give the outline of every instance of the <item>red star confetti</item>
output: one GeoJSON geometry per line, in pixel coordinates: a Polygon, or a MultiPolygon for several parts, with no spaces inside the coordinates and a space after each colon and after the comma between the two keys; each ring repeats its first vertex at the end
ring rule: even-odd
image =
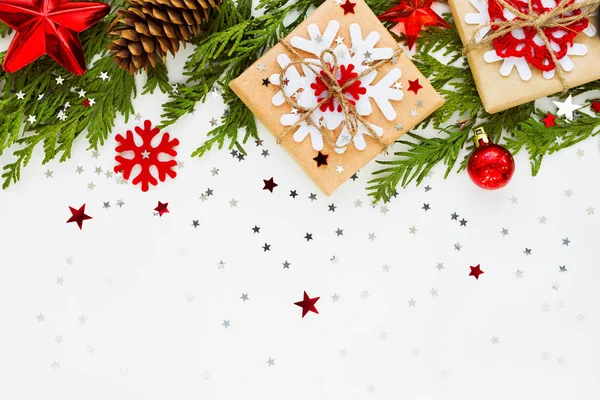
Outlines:
{"type": "Polygon", "coordinates": [[[78,34],[94,25],[109,13],[111,7],[106,3],[88,2],[68,2],[64,0],[1,0],[0,5],[0,20],[16,31],[15,35],[4,58],[3,67],[6,72],[12,73],[22,68],[46,54],[66,69],[77,75],[83,75],[86,69],[86,64],[84,54],[78,34]]]}
{"type": "Polygon", "coordinates": [[[89,99],[85,99],[82,103],[83,106],[86,107],[86,108],[91,106],[91,103],[89,99]]]}
{"type": "Polygon", "coordinates": [[[79,209],[75,209],[75,208],[69,206],[70,211],[72,215],[66,222],[69,223],[76,222],[80,230],[81,230],[83,225],[83,221],[88,220],[93,218],[85,214],[85,208],[86,204],[83,204],[79,209]]]}
{"type": "Polygon", "coordinates": [[[446,28],[451,27],[448,23],[431,9],[433,0],[399,0],[399,4],[379,16],[378,18],[385,21],[390,21],[399,23],[391,30],[396,33],[400,33],[400,25],[403,23],[409,49],[412,49],[419,34],[423,26],[434,26],[446,28]]]}
{"type": "Polygon", "coordinates": [[[274,188],[278,186],[279,185],[275,183],[273,177],[272,177],[268,180],[264,180],[263,178],[264,185],[263,190],[268,190],[272,193],[274,188]]]}
{"type": "Polygon", "coordinates": [[[323,165],[328,165],[327,160],[329,156],[330,155],[327,155],[323,154],[319,151],[317,156],[312,159],[317,163],[317,167],[319,167],[323,165]]]}
{"type": "Polygon", "coordinates": [[[591,108],[596,114],[599,113],[600,113],[600,101],[598,100],[593,100],[592,105],[591,103],[591,108]]]}
{"type": "Polygon", "coordinates": [[[478,265],[474,267],[472,266],[470,266],[471,271],[469,275],[470,276],[474,276],[478,281],[479,276],[485,272],[481,270],[480,265],[478,265]]]}
{"type": "Polygon", "coordinates": [[[545,127],[548,128],[556,126],[556,122],[557,117],[548,112],[547,116],[542,120],[545,124],[545,127]]]}
{"type": "Polygon", "coordinates": [[[158,212],[159,216],[161,216],[166,213],[169,213],[168,207],[168,203],[161,203],[159,200],[158,202],[158,206],[153,210],[157,212],[158,212]]]}
{"type": "Polygon", "coordinates": [[[418,94],[419,90],[423,88],[423,86],[419,84],[419,79],[418,79],[411,81],[412,80],[407,81],[409,82],[409,88],[407,89],[408,91],[412,91],[416,94],[418,94]]]}
{"type": "Polygon", "coordinates": [[[343,4],[340,4],[340,6],[344,11],[344,15],[349,14],[349,13],[353,14],[355,13],[354,9],[356,5],[356,3],[351,3],[350,0],[345,0],[347,1],[343,4]]]}
{"type": "Polygon", "coordinates": [[[302,308],[302,318],[310,311],[314,312],[314,313],[318,314],[318,310],[316,309],[315,304],[319,299],[321,297],[310,298],[304,290],[303,300],[299,302],[293,303],[296,305],[302,308]]]}

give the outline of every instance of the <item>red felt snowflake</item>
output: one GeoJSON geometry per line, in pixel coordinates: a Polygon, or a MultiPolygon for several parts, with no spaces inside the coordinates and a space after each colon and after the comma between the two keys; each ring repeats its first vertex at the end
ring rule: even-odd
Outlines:
{"type": "MultiPolygon", "coordinates": [[[[524,57],[529,64],[542,71],[550,71],[555,69],[555,65],[547,48],[534,27],[526,27],[516,32],[507,34],[493,40],[493,45],[498,56],[503,58],[514,57],[524,57]]],[[[555,49],[556,58],[560,60],[567,55],[567,52],[572,45],[575,37],[589,26],[589,20],[585,18],[574,22],[564,27],[558,27],[544,28],[543,31],[555,49]]],[[[542,14],[551,11],[554,7],[545,7],[542,0],[507,0],[510,4],[524,14],[529,14],[529,2],[531,2],[535,14],[542,14]]],[[[487,5],[491,21],[508,21],[504,14],[504,7],[495,0],[490,0],[487,5]]],[[[572,15],[580,15],[582,10],[575,10],[572,15]]],[[[567,5],[573,4],[576,0],[568,0],[567,5]]],[[[498,25],[491,28],[497,30],[498,25]]],[[[517,17],[514,21],[520,20],[517,17]]]]}
{"type": "MultiPolygon", "coordinates": [[[[318,102],[320,102],[326,97],[321,95],[328,93],[328,88],[324,81],[330,79],[328,75],[325,72],[321,71],[321,77],[317,76],[314,83],[313,82],[310,86],[314,91],[315,96],[318,97],[318,102]]],[[[362,86],[361,80],[357,80],[351,85],[345,88],[343,92],[350,100],[351,104],[355,105],[355,100],[359,100],[360,96],[366,94],[366,88],[362,86]]],[[[358,74],[354,70],[355,66],[351,64],[346,65],[341,65],[339,69],[340,73],[340,78],[336,79],[341,88],[349,81],[358,77],[358,74]]],[[[320,106],[320,110],[323,112],[328,111],[334,111],[334,99],[332,97],[320,106]]],[[[336,110],[341,113],[342,109],[339,104],[336,110]]]]}
{"type": "Polygon", "coordinates": [[[128,180],[133,170],[138,164],[141,168],[138,175],[133,178],[132,182],[134,185],[141,183],[142,191],[146,192],[149,188],[149,183],[155,186],[159,183],[152,173],[150,168],[155,167],[160,181],[164,182],[167,176],[171,178],[175,178],[177,174],[173,168],[178,164],[173,158],[164,162],[164,156],[159,157],[162,153],[175,158],[177,153],[174,147],[179,145],[179,140],[175,138],[171,140],[169,133],[164,133],[160,139],[160,143],[156,146],[152,146],[153,139],[160,134],[160,129],[156,127],[152,128],[152,121],[146,120],[143,127],[135,127],[135,131],[143,141],[141,145],[136,144],[133,132],[129,129],[124,138],[120,133],[116,137],[116,141],[120,143],[115,149],[117,153],[122,153],[126,152],[133,154],[133,158],[126,158],[119,154],[115,158],[118,164],[114,169],[115,173],[123,172],[123,178],[128,180]]]}

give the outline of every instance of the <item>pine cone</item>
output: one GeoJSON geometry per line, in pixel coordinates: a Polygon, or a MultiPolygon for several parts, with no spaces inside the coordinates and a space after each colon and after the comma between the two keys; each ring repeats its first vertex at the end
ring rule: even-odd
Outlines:
{"type": "Polygon", "coordinates": [[[148,70],[149,65],[156,66],[157,57],[164,59],[167,53],[175,54],[179,49],[180,45],[190,41],[193,37],[199,35],[202,31],[202,25],[208,19],[210,9],[219,7],[220,0],[128,0],[129,5],[127,9],[119,10],[116,18],[109,29],[109,35],[116,37],[108,47],[119,66],[133,74],[142,69],[148,70]]]}

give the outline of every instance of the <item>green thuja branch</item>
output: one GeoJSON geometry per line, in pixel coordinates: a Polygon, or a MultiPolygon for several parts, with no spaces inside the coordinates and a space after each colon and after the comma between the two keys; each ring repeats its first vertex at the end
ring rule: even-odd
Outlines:
{"type": "Polygon", "coordinates": [[[479,119],[484,120],[480,124],[485,128],[486,132],[492,141],[496,143],[500,141],[504,132],[510,134],[513,132],[536,111],[534,102],[530,102],[495,114],[489,114],[483,109],[479,115],[479,119]]]}
{"type": "Polygon", "coordinates": [[[156,66],[149,69],[148,74],[148,78],[144,86],[143,94],[153,94],[158,87],[160,91],[164,93],[169,93],[172,91],[172,87],[169,81],[168,75],[168,71],[165,62],[159,57],[156,62],[156,66]]]}
{"type": "Polygon", "coordinates": [[[460,64],[466,64],[462,54],[463,44],[454,25],[451,14],[444,14],[443,17],[452,27],[448,29],[442,28],[432,28],[422,31],[418,39],[417,48],[419,56],[434,53],[440,53],[450,61],[445,65],[453,64],[460,60],[460,64]]]}
{"type": "Polygon", "coordinates": [[[482,104],[477,91],[471,71],[468,67],[458,67],[442,63],[436,58],[430,55],[418,53],[415,57],[414,63],[420,70],[431,82],[434,87],[445,99],[445,103],[437,110],[417,126],[424,128],[431,124],[438,129],[446,125],[448,121],[454,117],[461,119],[470,121],[476,118],[478,114],[483,108],[482,104]]]}
{"type": "Polygon", "coordinates": [[[366,2],[375,15],[379,15],[383,13],[391,8],[397,4],[397,0],[366,0],[366,2]]]}
{"type": "Polygon", "coordinates": [[[542,120],[547,114],[538,110],[535,114],[531,115],[527,120],[520,124],[519,129],[515,130],[512,135],[506,138],[506,147],[516,154],[524,148],[529,154],[531,166],[531,171],[534,176],[539,172],[542,162],[545,156],[572,146],[598,134],[600,130],[600,118],[583,113],[578,113],[575,121],[568,122],[562,119],[556,119],[556,127],[546,128],[542,120]]]}
{"type": "Polygon", "coordinates": [[[438,133],[447,136],[442,138],[426,138],[413,133],[406,134],[416,141],[415,142],[402,140],[396,142],[408,146],[408,150],[394,153],[397,158],[392,160],[376,161],[385,167],[375,172],[373,178],[369,183],[368,190],[375,201],[388,201],[394,194],[398,185],[405,187],[414,181],[419,185],[437,163],[442,162],[447,166],[445,177],[453,168],[464,145],[469,135],[468,131],[457,130],[443,130],[438,133]]]}
{"type": "MultiPolygon", "coordinates": [[[[126,120],[133,111],[132,98],[136,93],[134,78],[125,71],[118,68],[106,50],[109,39],[106,34],[107,27],[123,0],[112,1],[113,13],[81,35],[84,52],[87,60],[97,59],[83,76],[74,76],[46,56],[13,74],[0,73],[0,84],[3,88],[0,97],[0,154],[14,146],[13,161],[4,166],[3,187],[19,180],[22,168],[28,164],[36,148],[41,145],[44,153],[43,164],[57,158],[62,162],[70,157],[73,141],[82,134],[86,136],[90,149],[96,149],[104,143],[112,131],[117,114],[123,114],[126,120]]],[[[158,70],[159,77],[149,79],[158,85],[162,76],[158,70]]],[[[6,54],[0,53],[0,63],[6,54]]]]}
{"type": "Polygon", "coordinates": [[[12,32],[12,29],[5,24],[0,22],[0,37],[4,38],[5,37],[12,32]]]}
{"type": "MultiPolygon", "coordinates": [[[[192,156],[197,157],[201,157],[215,145],[221,148],[225,145],[225,140],[228,139],[241,153],[245,154],[243,148],[239,143],[246,143],[250,137],[257,137],[257,130],[253,114],[242,102],[231,99],[225,103],[230,104],[230,107],[225,114],[223,118],[223,123],[219,126],[212,130],[207,134],[208,138],[203,145],[193,152],[192,156]],[[242,140],[238,140],[239,126],[245,127],[245,135],[242,140]]],[[[226,95],[235,96],[232,91],[228,91],[226,95]]]]}
{"type": "Polygon", "coordinates": [[[466,68],[453,66],[445,63],[441,63],[438,59],[431,55],[426,53],[417,53],[413,58],[413,62],[423,75],[429,78],[430,82],[435,89],[438,90],[442,89],[446,84],[455,79],[467,79],[471,80],[473,78],[469,76],[471,71],[466,68]]]}

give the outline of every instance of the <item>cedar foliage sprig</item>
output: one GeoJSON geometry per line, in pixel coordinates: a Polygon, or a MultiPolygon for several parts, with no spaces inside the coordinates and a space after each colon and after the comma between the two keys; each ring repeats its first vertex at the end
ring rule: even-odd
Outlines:
{"type": "Polygon", "coordinates": [[[569,122],[563,119],[557,119],[555,128],[547,129],[541,121],[547,114],[538,109],[537,111],[523,122],[519,124],[519,128],[513,131],[513,135],[506,137],[506,147],[516,154],[524,148],[529,152],[532,175],[536,176],[541,167],[544,157],[577,144],[589,138],[597,135],[600,131],[600,118],[584,113],[577,113],[576,120],[569,122]]]}
{"type": "MultiPolygon", "coordinates": [[[[43,151],[43,164],[55,159],[62,162],[70,158],[73,143],[76,138],[83,135],[87,138],[90,150],[96,150],[104,144],[114,127],[117,114],[124,115],[126,122],[133,111],[132,99],[137,94],[134,78],[115,64],[106,49],[110,40],[106,34],[107,29],[117,10],[123,6],[123,0],[112,0],[111,5],[113,11],[104,19],[80,35],[85,56],[91,66],[83,76],[74,76],[46,56],[11,75],[0,70],[0,155],[7,150],[12,149],[13,160],[4,166],[2,176],[4,189],[20,179],[22,168],[28,164],[36,148],[41,147],[43,151]],[[95,104],[88,107],[82,103],[87,99],[94,99],[95,104]],[[99,77],[105,72],[109,78],[106,82],[99,77]],[[84,98],[79,94],[80,90],[86,91],[84,98]],[[59,85],[57,78],[64,81],[59,85]]],[[[166,68],[162,64],[150,74],[143,92],[152,92],[157,88],[169,90],[166,68]]],[[[10,30],[6,25],[0,25],[0,37],[8,34],[10,30]]],[[[1,63],[6,53],[2,51],[0,58],[1,63]]]]}
{"type": "Polygon", "coordinates": [[[413,133],[406,134],[416,141],[399,140],[398,143],[408,146],[408,150],[394,153],[399,159],[379,161],[377,162],[386,167],[374,172],[374,177],[369,183],[368,190],[375,200],[388,199],[394,195],[398,185],[405,187],[414,181],[419,185],[434,166],[443,161],[447,168],[445,175],[447,177],[456,164],[460,151],[463,147],[470,133],[466,130],[454,129],[452,130],[443,130],[439,131],[447,136],[443,138],[426,138],[413,133]]]}

